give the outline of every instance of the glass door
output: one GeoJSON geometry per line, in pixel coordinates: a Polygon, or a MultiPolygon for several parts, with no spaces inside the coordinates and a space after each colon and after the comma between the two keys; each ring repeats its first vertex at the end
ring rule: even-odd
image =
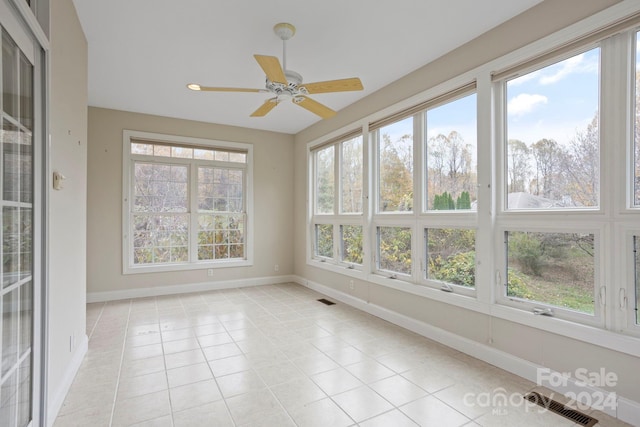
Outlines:
{"type": "Polygon", "coordinates": [[[0,232],[2,261],[0,268],[0,427],[27,426],[32,422],[34,401],[33,397],[34,339],[34,190],[34,61],[27,56],[7,29],[4,22],[0,22],[1,63],[0,98],[0,177],[2,224],[0,232]]]}

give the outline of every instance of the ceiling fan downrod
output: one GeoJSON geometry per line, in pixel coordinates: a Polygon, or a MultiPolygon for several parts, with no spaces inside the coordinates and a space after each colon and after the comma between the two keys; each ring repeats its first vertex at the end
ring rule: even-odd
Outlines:
{"type": "Polygon", "coordinates": [[[274,26],[274,32],[283,42],[282,67],[285,72],[287,70],[286,61],[286,41],[293,37],[296,31],[295,27],[291,24],[287,23],[279,23],[274,26]]]}

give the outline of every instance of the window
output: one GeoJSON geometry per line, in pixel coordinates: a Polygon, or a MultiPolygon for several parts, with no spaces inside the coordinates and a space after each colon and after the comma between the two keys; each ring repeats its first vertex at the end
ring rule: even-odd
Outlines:
{"type": "Polygon", "coordinates": [[[442,282],[449,284],[471,288],[475,288],[475,230],[450,228],[430,228],[425,230],[426,254],[426,279],[442,282]]]}
{"type": "Polygon", "coordinates": [[[340,145],[341,153],[341,173],[340,177],[341,193],[341,204],[340,202],[341,213],[348,214],[359,214],[363,212],[363,191],[363,147],[362,138],[358,137],[345,141],[340,145]]]}
{"type": "Polygon", "coordinates": [[[378,212],[412,212],[413,206],[413,117],[408,117],[398,122],[387,125],[377,130],[376,135],[378,143],[378,189],[378,212]]]}
{"type": "Polygon", "coordinates": [[[475,209],[475,203],[477,199],[477,177],[476,164],[477,142],[476,93],[461,98],[427,110],[426,117],[427,136],[426,141],[426,154],[427,158],[426,177],[427,210],[468,210],[475,209]]]}
{"type": "Polygon", "coordinates": [[[362,265],[363,261],[363,227],[360,225],[341,225],[341,242],[342,246],[341,251],[341,260],[346,263],[362,265]]]}
{"type": "Polygon", "coordinates": [[[412,254],[411,256],[412,233],[410,227],[396,227],[382,226],[377,228],[378,246],[377,244],[378,254],[378,270],[389,273],[391,278],[397,278],[396,273],[410,276],[412,273],[412,254]]]}
{"type": "Polygon", "coordinates": [[[367,281],[568,336],[590,336],[581,325],[640,335],[640,264],[638,226],[640,208],[640,20],[636,15],[619,17],[596,28],[584,23],[584,33],[569,32],[538,42],[433,87],[415,96],[424,100],[409,106],[414,97],[397,104],[392,114],[377,112],[366,118],[364,154],[355,154],[345,138],[320,143],[310,150],[310,164],[315,174],[308,207],[311,220],[308,234],[313,252],[308,262],[324,260],[323,269],[338,264],[355,269],[367,281]],[[559,317],[563,322],[541,320],[529,312],[559,317]],[[627,317],[611,310],[627,310],[627,317]]]}
{"type": "Polygon", "coordinates": [[[251,264],[248,230],[249,211],[250,159],[251,148],[246,144],[227,143],[125,131],[124,144],[125,179],[124,188],[125,195],[124,216],[125,273],[247,265],[251,264]]]}
{"type": "Polygon", "coordinates": [[[334,146],[329,146],[316,152],[315,160],[316,168],[316,174],[315,178],[316,188],[316,201],[315,205],[317,214],[335,214],[335,150],[334,146]]]}
{"type": "Polygon", "coordinates": [[[507,208],[514,210],[560,210],[599,207],[600,193],[599,94],[600,87],[599,76],[600,48],[595,48],[548,66],[506,81],[506,122],[507,130],[506,147],[507,169],[506,178],[507,208]]]}
{"type": "Polygon", "coordinates": [[[315,239],[316,245],[315,250],[315,254],[317,257],[328,258],[333,258],[333,225],[329,224],[316,224],[315,229],[315,239]]]}
{"type": "Polygon", "coordinates": [[[595,314],[595,238],[593,234],[581,233],[561,233],[510,231],[505,233],[506,253],[507,251],[506,292],[507,297],[570,310],[591,315],[595,314]]]}
{"type": "Polygon", "coordinates": [[[312,232],[312,258],[330,265],[341,265],[352,269],[362,267],[364,254],[362,217],[364,196],[363,191],[363,139],[361,133],[351,133],[338,138],[316,149],[311,152],[312,174],[314,185],[312,232]]]}
{"type": "Polygon", "coordinates": [[[2,227],[0,234],[2,240],[0,274],[0,425],[10,427],[42,424],[39,412],[39,393],[35,392],[43,384],[39,370],[43,356],[40,344],[43,338],[37,319],[45,305],[40,301],[43,282],[42,244],[43,240],[42,217],[46,191],[38,184],[44,181],[41,172],[44,168],[44,119],[38,118],[37,111],[44,111],[43,95],[46,87],[39,88],[36,82],[45,82],[42,62],[34,58],[34,53],[43,51],[38,43],[30,37],[29,26],[22,27],[17,15],[5,14],[4,6],[0,6],[0,65],[0,210],[2,227]]]}

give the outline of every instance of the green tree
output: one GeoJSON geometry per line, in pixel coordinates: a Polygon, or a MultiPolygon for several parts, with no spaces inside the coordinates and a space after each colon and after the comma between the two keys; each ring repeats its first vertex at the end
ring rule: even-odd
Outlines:
{"type": "Polygon", "coordinates": [[[446,191],[440,195],[435,194],[434,198],[434,202],[433,209],[436,210],[453,210],[456,208],[456,204],[453,199],[451,195],[446,191]]]}
{"type": "Polygon", "coordinates": [[[456,209],[461,210],[468,209],[466,210],[471,209],[471,201],[470,197],[469,192],[465,191],[463,191],[456,201],[456,209]]]}

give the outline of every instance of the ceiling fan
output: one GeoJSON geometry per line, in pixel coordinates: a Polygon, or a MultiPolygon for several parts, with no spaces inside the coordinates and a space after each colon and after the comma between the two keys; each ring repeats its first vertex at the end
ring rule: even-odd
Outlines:
{"type": "Polygon", "coordinates": [[[254,55],[254,57],[266,75],[265,89],[221,87],[210,87],[192,83],[186,85],[190,89],[196,91],[243,92],[269,93],[275,96],[266,100],[257,110],[252,113],[250,117],[263,117],[280,103],[288,100],[325,119],[336,115],[335,111],[307,96],[312,94],[364,90],[359,77],[310,83],[304,83],[301,75],[291,70],[286,70],[286,41],[293,37],[296,28],[290,23],[280,23],[274,26],[274,32],[283,42],[283,60],[282,67],[277,57],[261,55],[254,55]]]}

